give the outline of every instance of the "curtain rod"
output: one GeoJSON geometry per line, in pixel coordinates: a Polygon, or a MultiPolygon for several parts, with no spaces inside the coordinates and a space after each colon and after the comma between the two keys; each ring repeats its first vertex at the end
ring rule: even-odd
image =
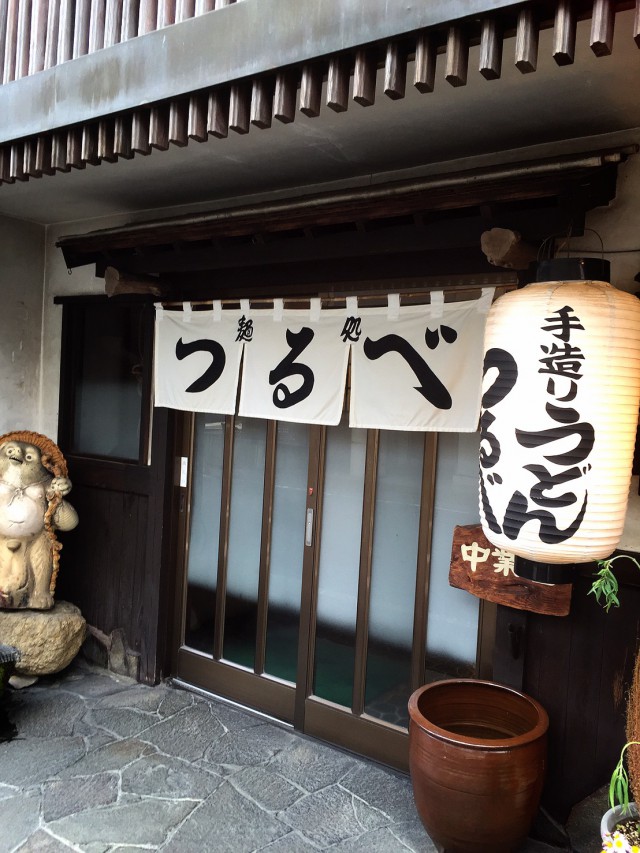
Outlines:
{"type": "MultiPolygon", "coordinates": [[[[470,296],[478,293],[484,288],[494,287],[498,295],[505,291],[513,289],[518,285],[514,282],[495,284],[489,283],[476,285],[453,290],[440,286],[425,288],[418,292],[414,291],[385,290],[384,292],[348,294],[366,302],[379,302],[384,305],[388,293],[398,294],[402,298],[406,298],[408,303],[415,303],[419,304],[434,291],[444,291],[445,297],[445,302],[461,301],[450,297],[470,296]]],[[[250,305],[258,305],[273,306],[274,299],[282,298],[284,304],[291,303],[309,303],[312,298],[320,298],[322,304],[330,305],[339,303],[341,307],[346,303],[347,295],[325,295],[321,294],[317,297],[306,296],[292,297],[257,297],[248,299],[250,305]]],[[[200,300],[157,300],[164,307],[181,307],[186,301],[193,306],[210,306],[218,300],[222,305],[239,305],[243,297],[232,297],[216,300],[211,298],[200,300]]]]}

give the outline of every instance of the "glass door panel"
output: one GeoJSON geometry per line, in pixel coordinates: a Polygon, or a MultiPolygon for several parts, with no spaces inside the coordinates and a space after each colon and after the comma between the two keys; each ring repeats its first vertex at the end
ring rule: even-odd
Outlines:
{"type": "Polygon", "coordinates": [[[261,546],[267,423],[263,420],[248,418],[235,418],[227,559],[225,615],[223,653],[225,659],[252,669],[254,665],[258,606],[258,592],[261,546]]]}
{"type": "Polygon", "coordinates": [[[316,634],[315,639],[315,664],[313,694],[349,708],[352,700],[355,654],[355,640],[366,451],[366,430],[349,429],[346,416],[339,426],[327,429],[318,577],[316,634]]]}
{"type": "Polygon", "coordinates": [[[189,540],[187,556],[187,581],[185,627],[185,645],[212,655],[214,644],[215,616],[224,450],[225,416],[210,414],[197,414],[195,418],[193,444],[192,489],[189,540]]]}
{"type": "Polygon", "coordinates": [[[411,660],[422,481],[424,437],[421,433],[382,431],[379,436],[369,610],[365,711],[369,715],[403,726],[407,726],[407,703],[411,690],[411,660]]]}
{"type": "Polygon", "coordinates": [[[432,549],[427,630],[427,681],[448,676],[470,677],[475,674],[479,604],[478,599],[462,590],[451,587],[448,582],[453,530],[455,526],[479,523],[477,464],[479,449],[479,433],[462,434],[456,433],[444,433],[439,436],[438,445],[433,525],[432,549]]]}
{"type": "Polygon", "coordinates": [[[307,425],[281,422],[277,426],[276,452],[269,566],[268,605],[265,672],[295,684],[297,663],[305,524],[309,454],[309,429],[307,425]]]}

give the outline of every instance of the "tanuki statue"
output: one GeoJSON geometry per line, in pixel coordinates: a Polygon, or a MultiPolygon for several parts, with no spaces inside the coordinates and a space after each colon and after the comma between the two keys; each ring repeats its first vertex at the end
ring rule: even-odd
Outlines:
{"type": "Polygon", "coordinates": [[[63,545],[56,540],[55,529],[67,531],[77,527],[78,516],[74,508],[64,499],[71,489],[66,462],[57,445],[47,437],[31,431],[18,431],[0,436],[0,609],[31,609],[46,610],[52,608],[54,603],[53,595],[59,566],[59,552],[63,545]]]}

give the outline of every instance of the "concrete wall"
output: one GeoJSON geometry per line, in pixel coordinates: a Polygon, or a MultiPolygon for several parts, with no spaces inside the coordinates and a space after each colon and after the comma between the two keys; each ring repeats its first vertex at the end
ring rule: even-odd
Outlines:
{"type": "Polygon", "coordinates": [[[2,297],[0,316],[0,333],[2,344],[0,351],[0,433],[26,428],[40,431],[41,347],[43,282],[45,259],[45,230],[42,226],[0,216],[0,290],[2,297]]]}

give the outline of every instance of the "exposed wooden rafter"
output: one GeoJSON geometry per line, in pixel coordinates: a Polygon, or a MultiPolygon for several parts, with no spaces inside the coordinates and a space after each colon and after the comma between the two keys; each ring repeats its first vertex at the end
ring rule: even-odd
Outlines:
{"type": "MultiPolygon", "coordinates": [[[[16,140],[0,147],[0,185],[70,170],[169,148],[227,136],[230,129],[239,134],[249,133],[251,126],[267,130],[274,118],[283,123],[293,123],[297,110],[312,118],[320,114],[325,90],[325,106],[340,113],[348,110],[352,102],[364,107],[374,105],[380,80],[381,93],[394,100],[404,98],[407,82],[422,93],[431,93],[436,85],[436,54],[445,54],[445,80],[457,87],[466,85],[469,73],[477,72],[489,81],[500,77],[504,62],[511,61],[525,75],[537,68],[539,32],[553,27],[553,57],[559,67],[574,62],[577,21],[591,19],[589,46],[597,57],[612,52],[616,12],[635,7],[636,13],[630,37],[640,46],[640,0],[560,0],[548,4],[529,1],[495,10],[481,17],[464,18],[380,42],[317,58],[248,79],[235,80],[122,114],[107,115],[90,124],[56,129],[33,138],[16,140]],[[469,69],[469,45],[480,44],[479,68],[469,69]],[[504,50],[509,39],[514,43],[512,58],[504,50]],[[32,150],[40,151],[35,166],[32,150]]],[[[123,41],[230,5],[236,0],[125,0],[75,0],[75,16],[71,0],[54,3],[32,0],[30,16],[24,11],[30,4],[7,0],[7,13],[0,23],[0,54],[3,83],[123,41]]]]}

